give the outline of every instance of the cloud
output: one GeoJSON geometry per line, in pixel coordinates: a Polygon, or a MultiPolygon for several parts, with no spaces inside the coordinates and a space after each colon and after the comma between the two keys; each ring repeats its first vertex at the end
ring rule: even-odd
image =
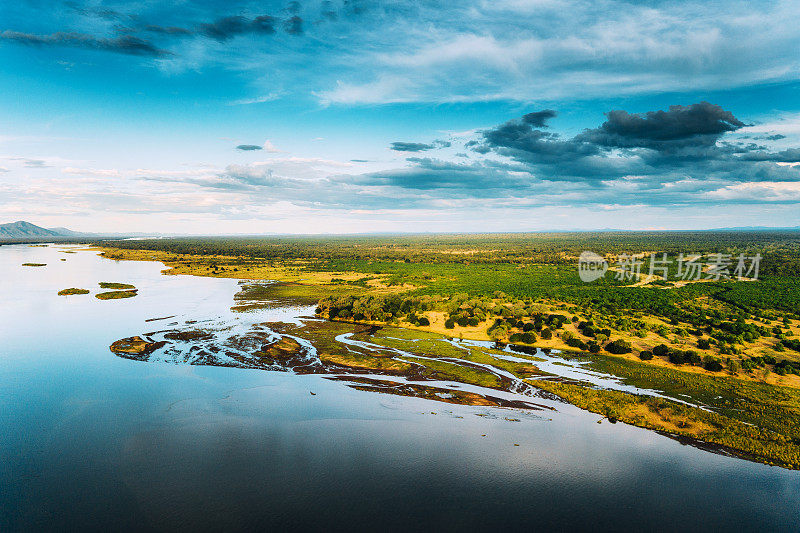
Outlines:
{"type": "Polygon", "coordinates": [[[263,145],[243,144],[237,146],[236,149],[243,151],[264,151],[268,153],[284,153],[284,152],[276,148],[270,140],[266,140],[263,145]]]}
{"type": "Polygon", "coordinates": [[[720,106],[704,102],[685,106],[676,105],[670,106],[668,111],[659,110],[638,114],[631,114],[623,110],[613,110],[606,113],[607,120],[597,129],[586,131],[575,138],[602,146],[623,148],[640,147],[662,150],[682,144],[713,146],[723,134],[735,131],[746,126],[730,112],[723,110],[720,106]]]}
{"type": "Polygon", "coordinates": [[[32,46],[67,46],[133,55],[155,57],[164,57],[170,55],[170,52],[158,48],[151,43],[135,36],[125,35],[114,38],[102,38],[80,33],[58,32],[47,35],[38,35],[7,30],[0,33],[0,40],[4,40],[32,46]]]}
{"type": "Polygon", "coordinates": [[[392,142],[390,149],[395,151],[410,152],[415,152],[431,150],[435,148],[435,146],[431,144],[418,143],[412,142],[392,142]]]}
{"type": "Polygon", "coordinates": [[[283,26],[285,32],[291,35],[301,35],[304,33],[303,28],[303,19],[296,15],[295,15],[284,21],[283,26]]]}
{"type": "Polygon", "coordinates": [[[84,168],[66,167],[61,169],[62,172],[68,174],[72,174],[88,176],[109,177],[117,177],[121,175],[119,171],[115,169],[102,169],[84,168]]]}
{"type": "Polygon", "coordinates": [[[266,140],[264,144],[263,145],[263,150],[269,153],[283,153],[282,151],[276,148],[270,140],[266,140]]]}
{"type": "Polygon", "coordinates": [[[22,161],[24,168],[49,168],[53,166],[49,164],[48,165],[47,161],[40,159],[16,158],[10,158],[11,160],[15,160],[22,161]]]}
{"type": "Polygon", "coordinates": [[[556,117],[557,113],[555,111],[548,109],[540,111],[527,113],[522,117],[521,121],[534,127],[548,127],[546,123],[550,119],[556,117]]]}
{"type": "Polygon", "coordinates": [[[251,19],[241,16],[231,16],[219,18],[210,23],[202,23],[198,25],[198,33],[205,36],[220,42],[224,42],[236,36],[246,34],[266,34],[270,35],[275,33],[275,26],[278,21],[276,18],[269,15],[262,15],[251,19]]]}
{"type": "Polygon", "coordinates": [[[394,13],[379,6],[365,17],[381,25],[382,35],[369,35],[381,45],[365,46],[349,74],[336,76],[330,87],[316,92],[326,104],[511,100],[525,103],[572,98],[584,98],[727,89],[777,81],[795,81],[799,78],[795,51],[800,45],[800,34],[791,25],[796,11],[791,2],[749,3],[735,2],[735,7],[724,13],[712,9],[708,4],[689,1],[663,3],[610,0],[598,3],[581,0],[561,0],[554,2],[493,2],[467,1],[456,3],[416,3],[394,13]]]}
{"type": "Polygon", "coordinates": [[[392,142],[390,149],[395,151],[408,152],[417,152],[430,150],[438,148],[444,148],[449,147],[453,144],[449,141],[441,140],[434,140],[433,142],[428,144],[424,143],[408,142],[392,142]]]}
{"type": "Polygon", "coordinates": [[[279,99],[283,93],[275,92],[268,94],[252,98],[247,98],[233,101],[228,103],[228,105],[247,105],[263,103],[273,101],[279,99]]]}
{"type": "Polygon", "coordinates": [[[192,35],[195,33],[188,29],[182,27],[172,26],[147,25],[144,28],[146,31],[158,34],[172,36],[187,36],[192,35]]]}

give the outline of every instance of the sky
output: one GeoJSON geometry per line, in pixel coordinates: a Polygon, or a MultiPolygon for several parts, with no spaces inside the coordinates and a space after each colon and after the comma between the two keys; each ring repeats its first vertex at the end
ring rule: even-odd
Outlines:
{"type": "Polygon", "coordinates": [[[292,2],[19,0],[0,4],[0,222],[26,220],[45,227],[63,226],[80,231],[189,233],[198,234],[535,231],[613,229],[703,229],[751,226],[800,227],[800,2],[498,0],[424,1],[325,0],[292,2]]]}

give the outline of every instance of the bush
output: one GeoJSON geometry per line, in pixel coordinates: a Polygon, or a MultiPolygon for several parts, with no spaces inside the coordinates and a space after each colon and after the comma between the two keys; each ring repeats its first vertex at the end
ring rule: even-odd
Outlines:
{"type": "Polygon", "coordinates": [[[588,346],[584,342],[579,339],[572,337],[571,337],[566,340],[566,344],[571,347],[580,349],[581,350],[587,350],[588,346]]]}
{"type": "Polygon", "coordinates": [[[664,344],[661,344],[655,347],[654,347],[652,351],[654,355],[662,356],[667,355],[670,351],[669,347],[664,344]]]}
{"type": "Polygon", "coordinates": [[[608,343],[605,348],[607,351],[613,354],[619,354],[630,353],[632,350],[631,344],[623,339],[618,339],[618,340],[608,343]]]}
{"type": "Polygon", "coordinates": [[[710,347],[710,343],[709,339],[701,338],[697,340],[697,345],[699,349],[709,349],[710,347]]]}
{"type": "Polygon", "coordinates": [[[455,322],[452,318],[448,318],[445,322],[445,328],[450,329],[454,329],[455,325],[455,322]]]}
{"type": "Polygon", "coordinates": [[[418,323],[421,326],[429,326],[430,324],[430,322],[428,318],[426,317],[420,317],[418,323]]]}
{"type": "Polygon", "coordinates": [[[552,335],[552,330],[549,328],[543,328],[541,332],[541,338],[545,340],[549,340],[552,339],[553,333],[552,335]]]}
{"type": "Polygon", "coordinates": [[[640,352],[639,357],[642,360],[652,360],[653,358],[653,354],[650,350],[647,350],[640,352]]]}

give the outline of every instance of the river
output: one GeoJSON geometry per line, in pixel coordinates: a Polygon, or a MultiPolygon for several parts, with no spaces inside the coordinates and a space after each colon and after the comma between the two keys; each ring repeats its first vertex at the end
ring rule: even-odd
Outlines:
{"type": "Polygon", "coordinates": [[[312,530],[374,529],[565,530],[704,530],[797,531],[800,523],[800,473],[709,452],[641,428],[599,421],[599,416],[562,403],[536,398],[551,409],[533,410],[467,406],[358,390],[322,375],[186,364],[186,359],[165,358],[142,362],[115,356],[108,348],[113,341],[157,328],[150,319],[172,316],[167,321],[207,321],[245,327],[259,321],[292,320],[308,310],[290,307],[239,313],[230,311],[238,280],[161,275],[161,263],[110,261],[78,246],[0,245],[0,531],[62,530],[245,530],[274,528],[312,530]],[[93,297],[100,281],[131,283],[139,289],[135,298],[102,301],[93,297]],[[67,287],[90,288],[93,294],[63,297],[55,294],[67,287]]]}

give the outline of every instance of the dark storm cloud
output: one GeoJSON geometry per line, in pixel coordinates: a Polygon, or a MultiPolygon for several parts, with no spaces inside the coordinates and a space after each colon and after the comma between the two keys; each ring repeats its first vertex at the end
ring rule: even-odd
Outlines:
{"type": "Polygon", "coordinates": [[[334,9],[333,4],[330,0],[324,0],[321,5],[321,16],[325,19],[330,21],[334,21],[338,19],[338,15],[334,9]]]}
{"type": "Polygon", "coordinates": [[[744,122],[719,106],[702,102],[686,106],[671,106],[668,110],[634,114],[619,110],[606,113],[607,120],[596,128],[588,129],[571,138],[541,129],[533,124],[546,125],[546,120],[555,114],[530,114],[481,132],[480,138],[466,143],[466,147],[479,154],[493,153],[513,160],[525,170],[540,179],[550,181],[584,183],[595,188],[612,181],[637,180],[638,187],[648,186],[661,192],[666,185],[688,180],[712,183],[762,182],[769,181],[800,181],[800,172],[789,164],[800,162],[800,149],[788,149],[776,152],[756,143],[728,142],[723,137],[746,126],[744,122]]]}
{"type": "Polygon", "coordinates": [[[148,25],[143,28],[147,31],[155,33],[164,35],[177,36],[186,36],[193,35],[193,32],[190,30],[185,28],[173,26],[168,26],[148,25]]]}
{"type": "Polygon", "coordinates": [[[431,150],[438,148],[443,148],[450,147],[453,143],[443,140],[435,140],[430,143],[402,142],[392,142],[390,149],[395,151],[408,152],[417,152],[431,150]]]}
{"type": "Polygon", "coordinates": [[[340,176],[334,180],[338,183],[346,183],[352,185],[376,187],[389,187],[410,190],[420,190],[429,191],[446,189],[450,192],[442,196],[463,198],[472,197],[488,197],[507,194],[503,190],[518,192],[530,186],[531,177],[523,174],[512,174],[501,168],[495,168],[478,163],[463,164],[429,158],[407,158],[411,166],[401,169],[396,169],[351,176],[340,176]]]}
{"type": "Polygon", "coordinates": [[[598,127],[586,130],[572,138],[561,138],[558,134],[538,129],[536,125],[546,125],[545,121],[556,114],[549,110],[525,115],[521,118],[482,132],[483,143],[473,141],[467,145],[480,153],[491,151],[522,161],[539,164],[573,162],[583,158],[604,157],[614,149],[626,149],[630,158],[638,157],[654,163],[667,163],[671,160],[725,157],[734,152],[748,152],[764,148],[753,144],[737,146],[732,145],[720,146],[716,144],[725,133],[736,131],[746,125],[731,113],[714,104],[702,102],[686,106],[671,106],[668,111],[655,111],[631,114],[623,110],[614,110],[606,113],[607,120],[598,127]]]}
{"type": "Polygon", "coordinates": [[[158,48],[149,42],[134,36],[127,35],[114,38],[100,38],[81,33],[59,32],[47,35],[38,35],[7,30],[0,33],[0,39],[34,46],[68,46],[88,49],[101,50],[132,55],[159,57],[170,55],[170,52],[158,48]]]}
{"type": "Polygon", "coordinates": [[[131,18],[133,17],[115,10],[106,8],[98,8],[84,7],[72,2],[68,2],[64,4],[71,10],[84,16],[90,17],[94,16],[106,20],[121,20],[131,18]]]}
{"type": "Polygon", "coordinates": [[[411,142],[392,142],[390,149],[395,151],[408,152],[417,152],[431,150],[436,147],[432,144],[419,143],[411,142]]]}
{"type": "Polygon", "coordinates": [[[584,141],[601,146],[627,148],[639,147],[660,150],[678,146],[714,145],[723,134],[734,131],[747,125],[719,106],[705,102],[685,106],[673,105],[666,111],[662,110],[631,114],[623,110],[613,110],[606,113],[607,120],[596,129],[586,131],[576,137],[577,140],[584,141]]]}
{"type": "Polygon", "coordinates": [[[547,132],[534,128],[532,123],[521,120],[512,120],[493,129],[482,131],[483,142],[470,146],[479,153],[488,153],[491,149],[502,155],[508,156],[521,161],[527,161],[533,163],[556,163],[595,155],[600,152],[600,148],[594,144],[574,139],[561,139],[558,134],[547,132]]]}
{"type": "Polygon", "coordinates": [[[263,150],[263,146],[256,145],[243,144],[236,147],[238,150],[245,151],[252,151],[263,150]]]}
{"type": "Polygon", "coordinates": [[[303,35],[303,19],[297,15],[295,15],[284,21],[283,28],[285,32],[291,35],[303,35]]]}
{"type": "Polygon", "coordinates": [[[755,151],[750,151],[741,156],[740,159],[746,161],[761,161],[787,163],[795,163],[800,162],[800,148],[793,148],[784,150],[777,152],[768,152],[759,147],[763,150],[755,151]]]}
{"type": "Polygon", "coordinates": [[[198,32],[202,35],[223,42],[239,35],[254,33],[267,34],[274,34],[277,19],[268,15],[262,15],[251,19],[241,16],[232,16],[220,18],[210,23],[203,23],[198,26],[198,32]]]}
{"type": "Polygon", "coordinates": [[[548,127],[547,122],[549,119],[554,118],[557,114],[555,111],[548,109],[540,111],[528,113],[522,117],[522,122],[529,124],[535,127],[548,127]]]}

